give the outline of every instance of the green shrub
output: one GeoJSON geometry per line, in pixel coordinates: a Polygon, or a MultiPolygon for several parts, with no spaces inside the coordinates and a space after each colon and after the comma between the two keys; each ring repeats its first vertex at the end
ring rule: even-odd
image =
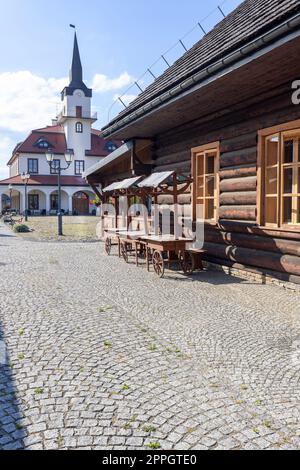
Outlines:
{"type": "Polygon", "coordinates": [[[15,225],[14,227],[14,231],[17,233],[26,233],[30,232],[30,230],[28,226],[23,224],[19,225],[15,225]]]}

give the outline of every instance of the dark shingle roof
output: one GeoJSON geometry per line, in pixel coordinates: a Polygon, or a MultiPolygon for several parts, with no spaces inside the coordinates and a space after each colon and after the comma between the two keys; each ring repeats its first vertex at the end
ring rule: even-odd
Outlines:
{"type": "Polygon", "coordinates": [[[158,78],[123,111],[111,122],[111,124],[123,118],[184,80],[190,76],[203,69],[252,40],[271,29],[273,26],[290,17],[295,13],[300,10],[300,0],[246,0],[197,43],[158,78]]]}

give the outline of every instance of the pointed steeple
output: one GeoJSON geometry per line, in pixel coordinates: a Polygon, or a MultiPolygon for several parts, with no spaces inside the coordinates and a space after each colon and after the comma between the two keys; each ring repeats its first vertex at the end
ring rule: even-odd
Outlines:
{"type": "Polygon", "coordinates": [[[72,63],[70,71],[70,87],[81,87],[83,83],[83,76],[82,67],[79,50],[76,31],[75,33],[74,40],[73,54],[72,63]]]}
{"type": "Polygon", "coordinates": [[[88,88],[83,81],[83,73],[80,55],[77,37],[77,35],[75,31],[73,51],[72,63],[70,71],[70,82],[69,86],[64,89],[62,99],[64,95],[73,95],[74,91],[78,89],[83,91],[86,97],[92,97],[92,90],[88,88]]]}

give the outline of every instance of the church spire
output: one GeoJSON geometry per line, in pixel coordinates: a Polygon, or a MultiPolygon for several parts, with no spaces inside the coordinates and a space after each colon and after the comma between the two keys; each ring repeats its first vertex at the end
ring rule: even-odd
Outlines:
{"type": "Polygon", "coordinates": [[[73,51],[72,63],[70,71],[70,82],[69,86],[64,89],[62,95],[62,100],[65,95],[69,96],[73,95],[74,91],[78,89],[83,91],[86,97],[92,97],[92,90],[88,88],[83,81],[83,73],[80,55],[77,37],[77,35],[75,31],[73,51]]]}
{"type": "Polygon", "coordinates": [[[83,76],[82,67],[79,50],[76,31],[75,33],[74,40],[73,55],[71,68],[70,73],[70,84],[69,86],[73,88],[81,88],[83,84],[83,76]]]}

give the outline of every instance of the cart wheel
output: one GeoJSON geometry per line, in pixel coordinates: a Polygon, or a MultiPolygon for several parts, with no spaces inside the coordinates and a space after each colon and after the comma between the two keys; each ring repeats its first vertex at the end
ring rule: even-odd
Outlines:
{"type": "Polygon", "coordinates": [[[161,278],[164,276],[165,268],[165,263],[162,254],[158,251],[154,251],[152,259],[154,270],[157,275],[161,278]]]}
{"type": "Polygon", "coordinates": [[[194,272],[195,268],[195,260],[193,254],[189,252],[181,252],[180,255],[180,264],[182,269],[185,274],[191,274],[194,272]]]}
{"type": "Polygon", "coordinates": [[[128,255],[127,244],[125,243],[121,243],[121,254],[125,262],[128,263],[128,255]]]}
{"type": "Polygon", "coordinates": [[[112,244],[112,242],[110,238],[106,238],[105,243],[105,251],[108,256],[111,254],[112,244]]]}

